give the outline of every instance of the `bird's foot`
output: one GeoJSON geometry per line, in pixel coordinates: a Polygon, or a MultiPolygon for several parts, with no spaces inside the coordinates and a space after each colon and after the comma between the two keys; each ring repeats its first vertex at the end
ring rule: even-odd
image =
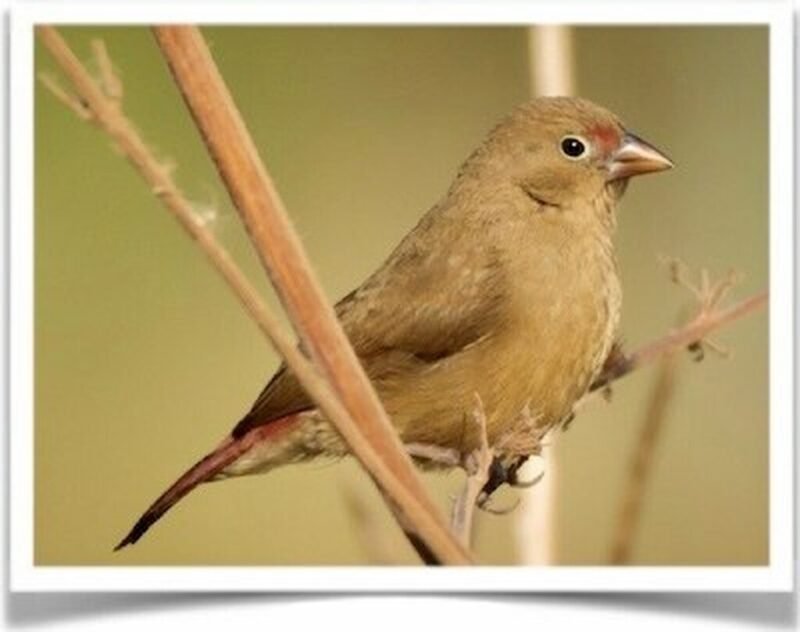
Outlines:
{"type": "Polygon", "coordinates": [[[523,489],[530,488],[536,485],[543,479],[544,475],[544,470],[531,479],[526,481],[520,480],[519,478],[515,478],[513,481],[509,481],[509,485],[514,488],[523,489]]]}
{"type": "Polygon", "coordinates": [[[495,456],[489,469],[489,476],[481,491],[478,500],[479,507],[493,513],[506,513],[514,509],[516,505],[507,510],[498,511],[489,509],[488,502],[493,493],[505,483],[511,487],[519,489],[532,487],[543,479],[544,471],[529,480],[522,480],[519,476],[519,470],[529,457],[521,455],[510,462],[495,456]]]}
{"type": "Polygon", "coordinates": [[[563,432],[567,431],[575,417],[575,411],[571,411],[567,416],[561,423],[561,428],[563,432]]]}

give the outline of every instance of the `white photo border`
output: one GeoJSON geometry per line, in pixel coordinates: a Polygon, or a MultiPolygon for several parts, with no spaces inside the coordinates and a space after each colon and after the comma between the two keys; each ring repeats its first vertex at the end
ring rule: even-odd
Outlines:
{"type": "Polygon", "coordinates": [[[483,2],[376,0],[365,2],[328,0],[242,3],[40,2],[12,7],[10,24],[11,46],[10,90],[9,341],[9,409],[10,591],[354,591],[457,592],[674,591],[749,591],[772,592],[793,590],[794,539],[793,314],[794,299],[793,218],[793,18],[791,1],[729,3],[700,1],[683,3],[613,2],[526,3],[510,0],[483,2]],[[769,383],[770,424],[769,429],[769,565],[748,567],[571,567],[380,568],[368,567],[46,567],[33,565],[33,462],[34,430],[33,389],[33,195],[34,27],[40,25],[188,23],[205,24],[294,24],[347,25],[363,24],[518,25],[538,23],[599,24],[720,25],[759,24],[769,27],[770,118],[769,383]]]}

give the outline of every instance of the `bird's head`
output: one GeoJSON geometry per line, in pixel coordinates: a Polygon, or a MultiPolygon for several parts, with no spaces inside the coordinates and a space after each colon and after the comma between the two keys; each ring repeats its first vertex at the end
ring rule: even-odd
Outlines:
{"type": "Polygon", "coordinates": [[[533,199],[543,204],[566,209],[600,197],[616,198],[623,192],[630,177],[672,168],[673,164],[665,155],[648,143],[627,130],[613,113],[585,99],[562,97],[542,97],[520,106],[493,130],[476,159],[478,167],[485,177],[503,178],[505,185],[518,187],[533,199]]]}

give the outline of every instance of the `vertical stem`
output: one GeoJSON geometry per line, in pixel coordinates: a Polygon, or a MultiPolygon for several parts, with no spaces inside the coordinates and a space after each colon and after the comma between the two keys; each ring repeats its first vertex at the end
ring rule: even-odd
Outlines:
{"type": "Polygon", "coordinates": [[[612,545],[611,562],[618,565],[627,564],[630,560],[634,536],[639,523],[644,495],[651,473],[653,456],[675,387],[675,361],[674,354],[669,354],[664,357],[649,400],[636,450],[632,460],[612,545]]]}
{"type": "MultiPolygon", "coordinates": [[[[523,498],[517,521],[517,537],[521,563],[532,565],[550,565],[556,561],[556,505],[558,485],[558,466],[556,453],[551,447],[543,451],[542,456],[545,475],[523,498]]],[[[529,28],[527,34],[531,96],[562,96],[574,94],[575,89],[572,27],[561,25],[538,25],[529,28]]],[[[531,465],[525,464],[522,473],[522,478],[532,478],[531,465]]],[[[542,442],[551,443],[552,432],[542,442]]]]}
{"type": "Polygon", "coordinates": [[[541,25],[528,28],[528,44],[529,64],[531,79],[531,91],[534,96],[567,96],[575,94],[575,83],[573,43],[572,27],[561,25],[541,25]]]}

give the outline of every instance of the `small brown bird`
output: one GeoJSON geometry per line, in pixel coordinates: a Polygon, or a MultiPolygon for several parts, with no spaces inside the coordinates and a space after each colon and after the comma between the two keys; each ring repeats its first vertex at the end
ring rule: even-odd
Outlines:
{"type": "MultiPolygon", "coordinates": [[[[631,176],[668,169],[673,163],[655,148],[625,130],[617,116],[583,98],[539,98],[521,106],[504,119],[464,163],[445,196],[431,208],[373,275],[336,305],[337,315],[404,443],[432,444],[468,451],[474,438],[465,431],[465,420],[474,410],[476,393],[483,403],[489,440],[493,445],[513,431],[523,415],[542,431],[556,426],[570,417],[574,403],[587,391],[613,346],[620,314],[621,294],[612,242],[615,225],[615,207],[631,176]]],[[[115,549],[136,542],[169,508],[200,483],[235,476],[265,472],[277,466],[322,455],[344,455],[348,450],[333,427],[323,418],[291,372],[282,365],[225,441],[191,468],[154,502],[115,549]]]]}

